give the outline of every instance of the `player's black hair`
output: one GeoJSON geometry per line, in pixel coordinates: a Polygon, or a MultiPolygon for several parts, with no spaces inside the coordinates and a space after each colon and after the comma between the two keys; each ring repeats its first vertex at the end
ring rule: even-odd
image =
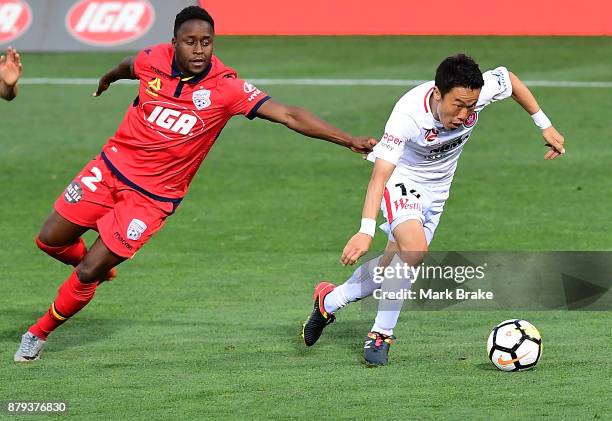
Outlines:
{"type": "Polygon", "coordinates": [[[447,58],[437,67],[435,78],[435,86],[439,89],[442,96],[443,96],[452,89],[456,87],[463,87],[471,89],[481,89],[484,84],[482,73],[477,63],[470,57],[464,54],[458,54],[447,58]]]}
{"type": "Polygon", "coordinates": [[[174,37],[176,37],[178,30],[183,23],[189,20],[196,19],[205,21],[209,23],[214,31],[214,21],[211,15],[204,9],[198,6],[188,6],[179,12],[176,16],[174,26],[174,37]]]}

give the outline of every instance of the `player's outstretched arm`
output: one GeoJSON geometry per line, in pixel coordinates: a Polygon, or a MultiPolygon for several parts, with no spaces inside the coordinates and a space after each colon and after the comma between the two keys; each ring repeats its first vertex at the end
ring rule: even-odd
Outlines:
{"type": "Polygon", "coordinates": [[[376,228],[376,217],[383,197],[385,186],[393,172],[396,166],[388,161],[381,159],[376,159],[368,186],[362,214],[362,218],[360,230],[348,241],[343,251],[340,261],[343,265],[352,265],[369,250],[376,228]]]}
{"type": "Polygon", "coordinates": [[[512,97],[518,103],[531,115],[536,125],[542,130],[542,134],[546,142],[546,146],[551,149],[544,155],[544,160],[552,160],[565,153],[564,142],[564,138],[554,127],[548,118],[541,109],[532,93],[522,81],[513,73],[509,72],[510,78],[512,85],[512,97]]]}
{"type": "Polygon", "coordinates": [[[15,98],[18,92],[18,82],[23,72],[23,68],[19,53],[11,47],[9,47],[5,55],[0,56],[0,97],[1,97],[9,101],[15,98]]]}
{"type": "Polygon", "coordinates": [[[107,90],[111,84],[121,79],[135,79],[137,78],[134,72],[133,66],[134,66],[135,57],[131,56],[121,61],[116,67],[110,70],[106,73],[100,78],[98,87],[96,91],[91,95],[95,97],[100,96],[103,92],[107,90]]]}
{"type": "Polygon", "coordinates": [[[355,152],[364,154],[369,153],[376,144],[375,138],[365,136],[361,137],[354,137],[346,133],[304,109],[296,107],[285,105],[272,100],[268,100],[257,110],[257,116],[270,121],[282,124],[291,129],[303,135],[328,141],[348,148],[355,152]]]}

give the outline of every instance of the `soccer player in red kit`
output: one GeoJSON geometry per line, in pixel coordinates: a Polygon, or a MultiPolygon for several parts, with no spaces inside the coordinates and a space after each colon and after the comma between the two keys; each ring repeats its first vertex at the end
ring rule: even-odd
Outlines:
{"type": "Polygon", "coordinates": [[[130,56],[101,78],[95,96],[99,96],[114,82],[120,79],[139,79],[139,94],[129,108],[115,135],[110,138],[99,155],[86,165],[60,196],[36,240],[37,245],[50,256],[76,268],[60,288],[48,311],[25,333],[14,357],[14,361],[30,361],[38,359],[49,334],[91,301],[100,282],[113,278],[116,265],[133,256],[164,224],[167,217],[173,214],[184,196],[193,177],[223,128],[232,116],[240,114],[250,118],[258,117],[284,125],[298,133],[332,142],[362,153],[370,152],[376,140],[366,137],[352,137],[303,109],[278,103],[253,85],[238,78],[236,72],[222,63],[213,53],[214,20],[203,8],[191,6],[182,10],[176,17],[172,44],[163,44],[144,49],[135,58],[130,56]],[[100,235],[88,251],[81,236],[89,229],[97,230],[100,235]]]}

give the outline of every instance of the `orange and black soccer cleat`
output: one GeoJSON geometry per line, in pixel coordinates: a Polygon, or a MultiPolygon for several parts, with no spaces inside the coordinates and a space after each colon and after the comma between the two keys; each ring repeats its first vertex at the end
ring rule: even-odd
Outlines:
{"type": "Polygon", "coordinates": [[[315,344],[321,335],[325,327],[335,321],[335,316],[326,312],[324,308],[324,302],[326,295],[330,293],[336,286],[328,282],[320,282],[315,288],[313,297],[314,301],[314,307],[312,313],[303,325],[302,336],[306,346],[311,346],[315,344]]]}

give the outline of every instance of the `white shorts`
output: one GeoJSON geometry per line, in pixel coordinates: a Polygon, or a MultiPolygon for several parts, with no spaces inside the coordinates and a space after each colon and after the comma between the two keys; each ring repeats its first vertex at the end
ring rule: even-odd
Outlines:
{"type": "Polygon", "coordinates": [[[426,188],[394,171],[386,185],[381,205],[381,209],[388,223],[380,225],[381,229],[386,232],[390,241],[395,242],[393,231],[399,224],[408,220],[419,220],[423,225],[428,245],[431,241],[441,216],[445,202],[449,195],[449,190],[435,191],[426,188]]]}

